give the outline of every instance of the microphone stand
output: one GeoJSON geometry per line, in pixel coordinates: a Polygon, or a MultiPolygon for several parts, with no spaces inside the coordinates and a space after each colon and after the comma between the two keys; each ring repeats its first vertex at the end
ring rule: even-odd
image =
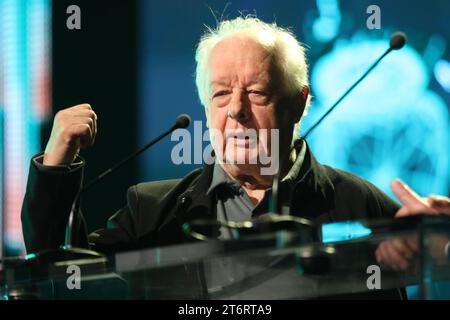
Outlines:
{"type": "Polygon", "coordinates": [[[303,138],[306,139],[312,131],[316,129],[325,118],[335,109],[348,94],[365,78],[390,52],[394,50],[398,50],[402,48],[406,42],[406,35],[401,32],[396,32],[391,36],[390,41],[390,46],[375,62],[347,91],[328,109],[325,113],[306,133],[303,138]]]}
{"type": "MultiPolygon", "coordinates": [[[[360,78],[328,109],[325,113],[306,133],[302,138],[306,144],[306,139],[320,124],[342,101],[364,78],[366,78],[369,73],[392,51],[401,49],[405,44],[407,39],[405,34],[401,32],[395,32],[390,38],[390,46],[360,78]]],[[[292,148],[289,148],[286,153],[281,155],[280,162],[281,162],[275,175],[273,180],[272,191],[272,205],[270,217],[274,221],[282,216],[281,214],[282,206],[280,199],[280,191],[281,175],[283,167],[287,162],[292,151],[292,148]]]]}
{"type": "Polygon", "coordinates": [[[104,255],[89,249],[76,247],[75,245],[77,233],[75,229],[79,227],[79,217],[80,219],[79,208],[82,194],[98,183],[104,178],[128,162],[136,157],[174,131],[174,130],[187,127],[191,121],[189,115],[181,115],[177,117],[176,122],[171,128],[150,141],[142,147],[108,169],[96,177],[80,188],[73,200],[66,229],[65,244],[56,249],[51,249],[29,254],[25,257],[28,263],[48,264],[63,261],[85,259],[99,259],[104,262],[106,259],[104,255]]]}

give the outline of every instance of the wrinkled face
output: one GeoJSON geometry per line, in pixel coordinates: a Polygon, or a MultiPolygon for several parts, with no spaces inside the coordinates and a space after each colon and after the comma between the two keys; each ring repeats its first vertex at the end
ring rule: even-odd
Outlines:
{"type": "Polygon", "coordinates": [[[298,97],[287,98],[283,90],[282,78],[275,65],[273,56],[262,46],[253,39],[242,36],[235,36],[221,41],[213,49],[210,59],[210,74],[209,78],[210,105],[206,113],[209,128],[212,132],[212,145],[219,159],[224,155],[224,162],[229,163],[242,161],[246,164],[262,164],[255,158],[262,155],[271,158],[275,143],[281,152],[285,146],[289,146],[292,138],[293,125],[298,122],[303,111],[298,97]],[[216,136],[220,134],[223,139],[216,136]]]}

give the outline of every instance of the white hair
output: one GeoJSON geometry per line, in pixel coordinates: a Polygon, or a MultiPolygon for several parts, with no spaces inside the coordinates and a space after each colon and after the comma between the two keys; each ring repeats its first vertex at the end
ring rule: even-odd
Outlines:
{"type": "MultiPolygon", "coordinates": [[[[270,24],[262,21],[255,17],[250,15],[220,22],[215,29],[207,27],[207,31],[200,40],[196,52],[196,84],[200,101],[203,106],[207,109],[209,108],[210,95],[209,76],[209,62],[211,53],[214,47],[221,41],[231,36],[242,35],[248,36],[259,43],[274,56],[274,60],[277,66],[282,73],[286,94],[297,94],[302,91],[304,87],[309,85],[308,78],[308,67],[305,55],[305,48],[295,37],[290,30],[282,28],[273,23],[270,24]]],[[[306,115],[310,102],[310,95],[308,95],[305,108],[303,115],[306,115]]],[[[295,135],[299,136],[299,123],[294,128],[295,135]]]]}

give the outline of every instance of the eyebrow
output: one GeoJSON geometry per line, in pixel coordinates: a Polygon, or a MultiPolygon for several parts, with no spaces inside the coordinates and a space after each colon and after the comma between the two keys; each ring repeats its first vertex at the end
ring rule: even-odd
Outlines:
{"type": "Polygon", "coordinates": [[[211,85],[217,84],[218,85],[227,85],[226,81],[222,80],[213,80],[212,82],[211,80],[211,85]]]}
{"type": "MultiPolygon", "coordinates": [[[[270,81],[264,76],[259,76],[255,79],[254,79],[247,84],[245,85],[249,86],[257,84],[261,84],[268,85],[270,81]]],[[[213,80],[209,83],[212,85],[220,85],[227,86],[228,84],[229,83],[225,80],[220,79],[218,80],[213,80]]]]}

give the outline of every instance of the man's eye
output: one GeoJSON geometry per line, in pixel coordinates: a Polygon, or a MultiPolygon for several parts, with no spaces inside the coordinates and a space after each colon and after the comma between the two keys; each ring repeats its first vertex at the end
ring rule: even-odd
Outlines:
{"type": "Polygon", "coordinates": [[[224,90],[220,90],[222,91],[219,91],[213,94],[213,98],[227,95],[228,93],[229,95],[229,91],[224,90]]]}
{"type": "Polygon", "coordinates": [[[247,92],[250,94],[251,94],[259,96],[266,96],[267,94],[265,92],[256,90],[251,90],[247,92]]]}

